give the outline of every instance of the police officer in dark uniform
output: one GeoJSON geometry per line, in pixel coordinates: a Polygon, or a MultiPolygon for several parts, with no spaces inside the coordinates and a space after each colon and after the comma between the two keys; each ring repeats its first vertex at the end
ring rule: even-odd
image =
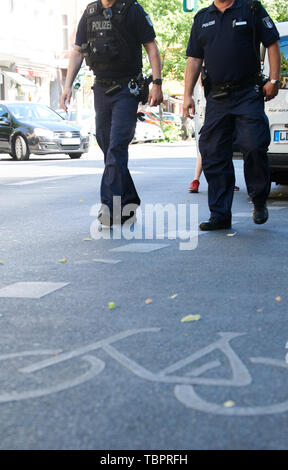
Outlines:
{"type": "MultiPolygon", "coordinates": [[[[134,136],[136,124],[138,103],[145,99],[144,94],[150,106],[157,106],[163,101],[162,91],[161,66],[159,51],[155,41],[155,33],[150,18],[137,1],[133,0],[98,0],[88,5],[79,23],[74,48],[71,54],[67,74],[65,89],[61,99],[61,107],[66,110],[71,98],[73,82],[85,56],[86,62],[96,75],[93,89],[96,115],[96,135],[97,141],[104,154],[105,167],[101,184],[101,199],[102,205],[98,217],[101,224],[108,225],[113,225],[113,208],[117,207],[117,218],[116,223],[123,223],[137,212],[136,208],[141,204],[128,168],[128,146],[134,136]],[[152,70],[153,80],[153,85],[149,91],[147,83],[143,82],[142,69],[142,43],[146,49],[152,70]],[[134,208],[131,212],[121,212],[125,207],[134,208]],[[114,199],[119,201],[113,206],[114,199]]],[[[136,220],[132,216],[131,221],[136,220]]]]}
{"type": "Polygon", "coordinates": [[[192,94],[201,70],[204,75],[203,79],[207,103],[205,121],[200,133],[199,146],[202,157],[204,173],[208,183],[208,201],[211,215],[209,220],[200,224],[200,230],[216,230],[231,228],[231,209],[234,191],[235,178],[232,157],[233,140],[243,153],[245,179],[248,193],[254,205],[253,219],[256,224],[266,223],[268,216],[266,201],[269,193],[270,177],[267,152],[270,141],[269,123],[264,111],[264,102],[273,99],[278,93],[281,61],[278,30],[260,2],[251,0],[215,0],[212,5],[199,11],[195,17],[187,49],[188,57],[185,74],[184,114],[188,117],[196,111],[192,94]],[[270,72],[269,82],[265,83],[260,72],[260,42],[268,49],[270,72]]]}

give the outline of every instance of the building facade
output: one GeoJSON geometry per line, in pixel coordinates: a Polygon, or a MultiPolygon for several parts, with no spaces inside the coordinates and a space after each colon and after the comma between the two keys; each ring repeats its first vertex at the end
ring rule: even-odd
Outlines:
{"type": "Polygon", "coordinates": [[[55,109],[59,108],[59,98],[62,92],[67,70],[69,55],[75,36],[78,21],[85,7],[88,2],[80,0],[1,0],[0,33],[0,99],[13,100],[21,100],[39,102],[49,105],[55,109]]]}

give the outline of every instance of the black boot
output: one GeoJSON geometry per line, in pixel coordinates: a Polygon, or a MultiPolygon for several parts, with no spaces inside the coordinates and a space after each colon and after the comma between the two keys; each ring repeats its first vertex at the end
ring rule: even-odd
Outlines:
{"type": "Polygon", "coordinates": [[[209,221],[205,222],[201,222],[199,228],[203,231],[209,231],[225,229],[230,229],[231,227],[231,221],[230,219],[226,220],[221,220],[213,218],[210,218],[209,221]]]}
{"type": "Polygon", "coordinates": [[[258,205],[259,204],[254,204],[253,216],[253,220],[255,224],[264,224],[268,219],[269,215],[268,210],[266,206],[266,204],[258,205]]]}

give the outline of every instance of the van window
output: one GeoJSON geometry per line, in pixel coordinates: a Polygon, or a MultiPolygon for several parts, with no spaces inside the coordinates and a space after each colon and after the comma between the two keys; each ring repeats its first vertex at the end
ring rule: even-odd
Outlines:
{"type": "Polygon", "coordinates": [[[280,38],[281,58],[282,56],[281,65],[281,88],[284,89],[288,89],[288,36],[284,36],[280,38]]]}

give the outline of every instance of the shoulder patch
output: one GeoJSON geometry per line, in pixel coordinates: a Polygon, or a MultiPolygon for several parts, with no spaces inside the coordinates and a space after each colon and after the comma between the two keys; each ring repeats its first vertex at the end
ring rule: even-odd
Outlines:
{"type": "Polygon", "coordinates": [[[264,24],[266,28],[271,29],[272,29],[274,25],[272,19],[268,16],[264,18],[263,17],[262,21],[264,24]]]}
{"type": "Polygon", "coordinates": [[[153,24],[148,14],[146,17],[146,20],[151,27],[153,27],[153,24]]]}

